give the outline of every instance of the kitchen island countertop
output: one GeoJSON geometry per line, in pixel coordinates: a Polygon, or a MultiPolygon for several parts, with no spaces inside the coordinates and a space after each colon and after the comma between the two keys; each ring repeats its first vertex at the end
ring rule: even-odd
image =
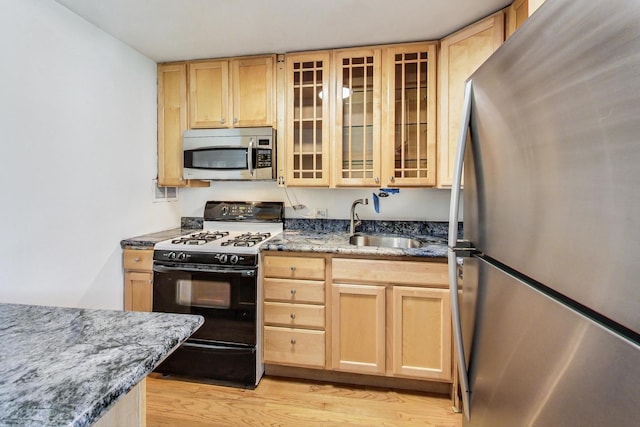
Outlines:
{"type": "Polygon", "coordinates": [[[0,304],[0,407],[0,425],[17,426],[88,426],[96,421],[148,374],[169,354],[201,326],[203,320],[200,316],[38,306],[13,304],[0,304]]]}

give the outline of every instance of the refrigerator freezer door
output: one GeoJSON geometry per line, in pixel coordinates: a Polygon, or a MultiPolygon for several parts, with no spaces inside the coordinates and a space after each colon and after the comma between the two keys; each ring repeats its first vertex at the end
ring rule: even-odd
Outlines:
{"type": "Polygon", "coordinates": [[[472,75],[473,89],[471,124],[471,160],[465,160],[464,223],[465,237],[484,253],[594,310],[635,332],[640,332],[640,46],[640,2],[636,0],[557,0],[547,2],[486,62],[472,75]]]}
{"type": "Polygon", "coordinates": [[[640,406],[637,401],[640,373],[638,368],[640,348],[583,317],[478,258],[465,259],[464,300],[468,288],[473,290],[477,304],[475,313],[484,313],[476,320],[470,362],[471,400],[471,418],[463,424],[474,427],[529,426],[634,426],[640,418],[640,406]]]}

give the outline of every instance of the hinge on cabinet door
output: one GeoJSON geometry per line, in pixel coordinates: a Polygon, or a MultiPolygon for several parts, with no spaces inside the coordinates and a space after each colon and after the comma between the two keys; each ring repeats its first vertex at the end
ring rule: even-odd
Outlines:
{"type": "Polygon", "coordinates": [[[456,255],[456,257],[464,258],[468,258],[475,254],[480,253],[471,242],[467,240],[458,239],[455,246],[450,248],[456,255]]]}

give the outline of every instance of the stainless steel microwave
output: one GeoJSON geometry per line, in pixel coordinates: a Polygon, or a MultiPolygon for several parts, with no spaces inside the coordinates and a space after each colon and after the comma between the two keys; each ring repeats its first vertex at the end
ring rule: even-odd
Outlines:
{"type": "Polygon", "coordinates": [[[251,128],[207,129],[188,130],[184,132],[183,137],[184,179],[213,180],[275,180],[275,155],[276,135],[275,130],[270,127],[251,128]]]}

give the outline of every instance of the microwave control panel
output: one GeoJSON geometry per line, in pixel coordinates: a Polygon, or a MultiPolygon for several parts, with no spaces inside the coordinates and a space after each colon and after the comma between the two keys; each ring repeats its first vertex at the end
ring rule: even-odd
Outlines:
{"type": "Polygon", "coordinates": [[[257,149],[257,155],[255,168],[268,168],[272,167],[272,149],[257,149]]]}

